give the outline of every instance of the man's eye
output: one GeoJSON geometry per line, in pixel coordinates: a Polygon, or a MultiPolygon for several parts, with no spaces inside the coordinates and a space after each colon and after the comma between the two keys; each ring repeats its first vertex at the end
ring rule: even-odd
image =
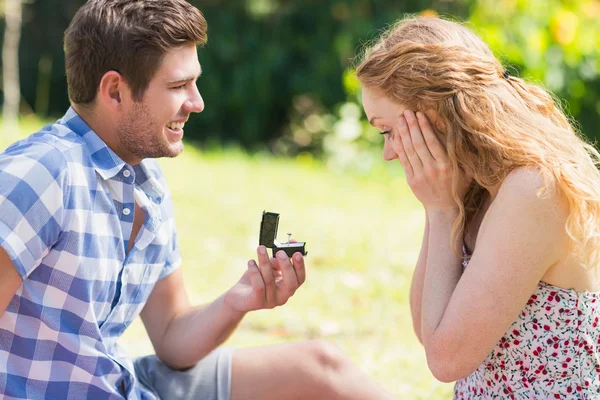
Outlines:
{"type": "Polygon", "coordinates": [[[185,88],[186,84],[184,84],[171,88],[174,89],[181,89],[185,88]]]}
{"type": "Polygon", "coordinates": [[[388,130],[380,132],[380,134],[385,135],[391,133],[391,130],[388,130]]]}

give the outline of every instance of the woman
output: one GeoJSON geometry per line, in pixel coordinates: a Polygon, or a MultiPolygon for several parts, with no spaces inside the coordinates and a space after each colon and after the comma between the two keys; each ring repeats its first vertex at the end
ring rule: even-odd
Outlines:
{"type": "Polygon", "coordinates": [[[411,288],[411,307],[415,331],[425,348],[428,364],[435,377],[444,382],[456,381],[455,399],[500,398],[505,399],[598,398],[600,391],[600,362],[596,351],[600,341],[599,311],[600,284],[596,278],[600,253],[600,175],[594,164],[600,157],[595,149],[580,138],[551,96],[542,89],[510,75],[477,35],[458,23],[436,18],[404,19],[387,31],[366,53],[356,73],[363,86],[363,105],[370,122],[385,135],[384,160],[400,159],[410,187],[426,210],[426,229],[411,288]]]}

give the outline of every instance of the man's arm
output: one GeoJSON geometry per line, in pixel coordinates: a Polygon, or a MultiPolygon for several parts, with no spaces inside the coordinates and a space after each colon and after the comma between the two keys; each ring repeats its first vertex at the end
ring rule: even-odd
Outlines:
{"type": "Polygon", "coordinates": [[[157,357],[174,369],[184,369],[193,366],[203,357],[226,340],[235,329],[245,313],[234,313],[224,305],[223,296],[208,305],[198,306],[191,306],[184,286],[182,270],[178,269],[162,280],[158,281],[141,313],[141,317],[154,347],[157,357]]]}
{"type": "Polygon", "coordinates": [[[0,167],[2,184],[0,186],[0,241],[2,245],[0,249],[0,317],[2,317],[8,305],[23,281],[22,277],[27,277],[38,267],[43,258],[55,244],[65,225],[64,201],[69,197],[69,169],[65,156],[62,151],[49,144],[27,140],[13,146],[0,155],[0,167]]]}
{"type": "Polygon", "coordinates": [[[300,253],[295,253],[293,264],[283,251],[278,252],[277,259],[269,258],[263,245],[258,248],[258,266],[252,259],[248,264],[248,268],[236,285],[209,305],[192,307],[185,291],[181,269],[175,271],[157,283],[141,313],[141,317],[157,355],[164,363],[175,369],[185,369],[191,367],[228,338],[248,311],[271,308],[285,304],[305,279],[304,261],[300,253]]]}
{"type": "Polygon", "coordinates": [[[22,279],[5,250],[0,246],[0,318],[2,318],[6,309],[12,298],[22,283],[22,279]]]}

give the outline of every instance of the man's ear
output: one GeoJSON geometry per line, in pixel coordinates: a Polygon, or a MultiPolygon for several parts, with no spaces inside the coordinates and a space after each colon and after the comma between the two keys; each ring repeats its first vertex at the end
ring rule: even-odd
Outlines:
{"type": "Polygon", "coordinates": [[[123,106],[123,102],[129,93],[129,88],[123,77],[118,71],[110,70],[104,74],[100,82],[97,96],[104,106],[113,109],[119,109],[123,106]]]}

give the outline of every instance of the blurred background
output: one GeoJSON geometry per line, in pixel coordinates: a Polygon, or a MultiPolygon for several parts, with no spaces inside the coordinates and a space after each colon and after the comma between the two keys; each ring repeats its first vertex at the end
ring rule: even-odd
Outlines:
{"type": "MultiPolygon", "coordinates": [[[[360,102],[360,88],[352,67],[362,47],[405,13],[458,18],[481,35],[511,73],[538,83],[555,94],[582,133],[595,143],[600,127],[600,0],[301,0],[200,0],[191,2],[204,13],[209,25],[209,43],[198,51],[203,73],[197,84],[206,104],[205,112],[191,117],[185,128],[186,151],[177,159],[161,161],[174,196],[187,288],[194,303],[211,301],[236,282],[256,248],[262,210],[281,213],[279,239],[285,241],[288,232],[307,244],[309,279],[284,308],[258,312],[247,317],[226,345],[253,346],[324,337],[340,346],[360,367],[399,398],[450,399],[452,385],[437,383],[428,371],[422,349],[413,335],[407,298],[411,276],[418,254],[424,223],[424,213],[406,185],[399,164],[381,161],[382,136],[367,124],[360,102]]],[[[61,36],[83,0],[2,0],[0,30],[3,41],[0,101],[3,107],[0,143],[2,147],[60,117],[69,107],[61,36]]],[[[121,342],[135,356],[153,351],[140,323],[136,320],[121,342]]]]}

